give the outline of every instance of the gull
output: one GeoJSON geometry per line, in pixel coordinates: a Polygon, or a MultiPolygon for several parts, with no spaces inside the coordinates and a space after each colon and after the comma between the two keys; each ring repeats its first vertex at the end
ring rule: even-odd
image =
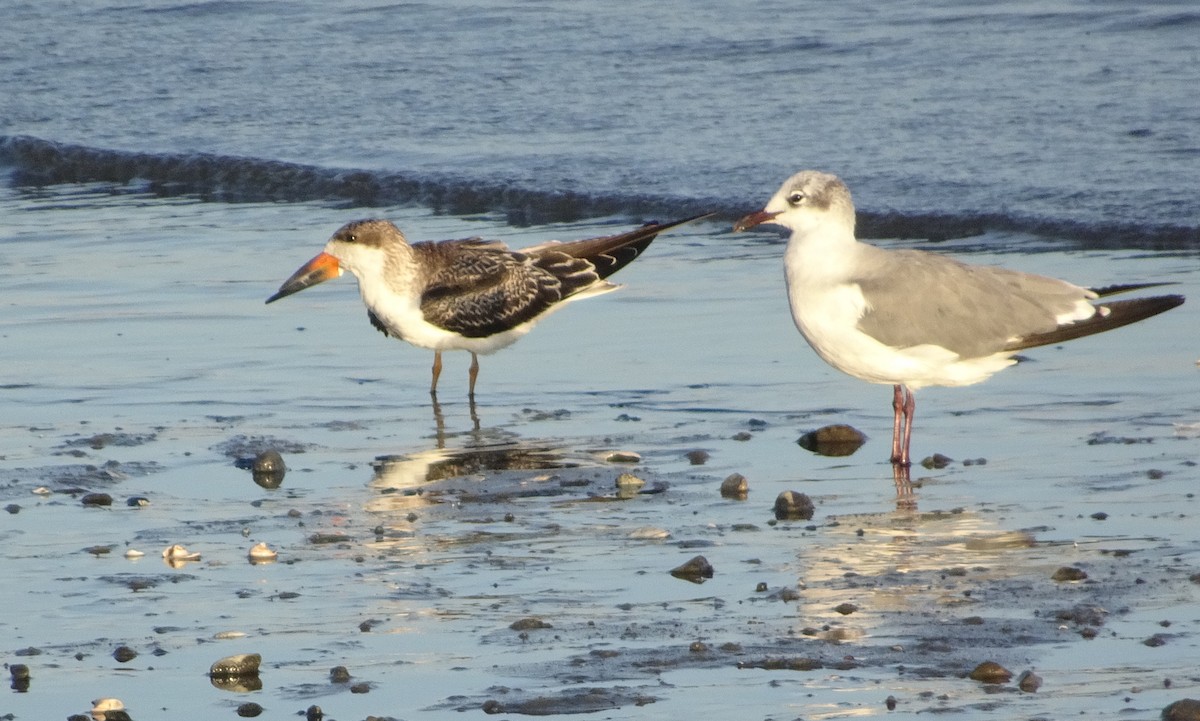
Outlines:
{"type": "Polygon", "coordinates": [[[783,226],[791,231],[784,258],[786,283],[792,316],[798,329],[817,354],[836,369],[868,382],[893,385],[893,431],[891,463],[908,467],[916,389],[929,386],[962,386],[978,383],[1014,363],[1018,351],[1102,332],[1148,318],[1184,303],[1183,296],[1169,295],[1092,303],[1100,297],[1162,284],[1136,284],[1087,289],[1058,279],[1001,268],[966,264],[939,254],[911,249],[887,250],[858,241],[855,235],[855,210],[847,186],[835,175],[807,170],[790,177],[761,211],[749,214],[733,225],[736,232],[767,223],[783,226]]]}
{"type": "Polygon", "coordinates": [[[350,271],[356,277],[370,323],[383,334],[435,352],[430,391],[435,398],[444,349],[470,351],[469,398],[473,399],[478,371],[478,354],[488,354],[513,344],[550,313],[571,301],[608,293],[620,287],[605,279],[637,258],[661,232],[708,216],[699,215],[669,223],[652,222],[622,234],[566,242],[552,241],[513,252],[501,242],[474,238],[409,244],[401,230],[388,220],[368,219],[348,223],[335,232],[322,251],[297,270],[265,303],[270,303],[350,271]]]}

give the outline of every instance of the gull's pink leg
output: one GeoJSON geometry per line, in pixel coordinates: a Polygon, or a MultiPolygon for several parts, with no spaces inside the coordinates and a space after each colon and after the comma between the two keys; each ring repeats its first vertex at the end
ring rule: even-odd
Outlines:
{"type": "Polygon", "coordinates": [[[911,390],[904,388],[905,397],[904,406],[904,414],[905,418],[902,451],[900,464],[904,466],[910,466],[910,445],[913,422],[915,411],[915,395],[911,390]]]}
{"type": "Polygon", "coordinates": [[[892,451],[890,459],[893,464],[898,464],[903,462],[901,442],[902,426],[902,415],[905,405],[905,391],[901,385],[897,384],[894,387],[894,397],[893,401],[894,417],[892,447],[892,451]]]}

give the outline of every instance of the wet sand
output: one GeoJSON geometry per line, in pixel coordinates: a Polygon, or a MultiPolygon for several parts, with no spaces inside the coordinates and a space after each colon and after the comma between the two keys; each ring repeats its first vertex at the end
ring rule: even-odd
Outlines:
{"type": "MultiPolygon", "coordinates": [[[[1165,316],[1110,334],[1028,353],[1031,360],[977,387],[923,391],[912,450],[954,458],[944,469],[913,468],[913,493],[898,494],[889,464],[890,389],[862,384],[824,367],[793,329],[783,298],[781,247],[771,235],[733,236],[714,223],[663,237],[617,278],[626,289],[564,309],[511,349],[483,359],[475,411],[465,401],[467,357],[447,355],[438,412],[426,394],[431,353],[385,339],[369,326],[349,277],[267,307],[261,301],[342,222],[362,214],[318,205],[225,205],[108,195],[103,188],[63,188],[40,197],[5,195],[11,221],[0,276],[10,309],[0,321],[7,357],[0,417],[5,584],[0,629],[5,663],[29,666],[31,683],[0,706],[17,718],[66,718],[102,697],[120,697],[133,718],[234,715],[238,705],[255,701],[274,719],[319,706],[329,718],[461,718],[462,712],[616,718],[833,718],[951,712],[962,718],[1155,718],[1171,700],[1200,696],[1197,509],[1200,445],[1195,255],[1055,250],[1032,238],[976,238],[939,245],[982,261],[1064,276],[1091,285],[1165,279],[1193,301],[1165,316]],[[869,441],[850,457],[818,457],[795,444],[803,431],[842,422],[866,432],[869,441]],[[261,691],[218,689],[205,674],[220,657],[261,653],[261,691]],[[268,447],[279,450],[289,468],[278,488],[263,488],[237,463],[268,447]],[[775,521],[771,506],[784,490],[806,492],[817,506],[810,521],[775,521]],[[1011,682],[991,686],[965,677],[979,662],[991,660],[1014,672],[1011,682]],[[700,554],[715,568],[701,585],[672,577],[668,571],[700,554]],[[719,483],[736,471],[750,482],[746,500],[721,498],[719,483]],[[201,557],[174,569],[159,554],[179,542],[201,557]],[[276,563],[250,565],[246,552],[261,541],[280,552],[276,563]],[[639,493],[619,498],[614,480],[625,472],[647,481],[639,493]],[[1044,680],[1038,692],[1019,691],[1015,675],[1030,669],[1044,680]],[[84,506],[84,493],[110,493],[112,506],[84,506]],[[1052,580],[1061,567],[1081,569],[1085,580],[1052,580]],[[640,454],[635,464],[609,460],[615,450],[640,454]],[[124,644],[138,655],[122,663],[112,653],[124,644]],[[349,682],[330,680],[334,666],[349,670],[349,682]]],[[[517,230],[490,217],[458,218],[395,208],[380,212],[421,238],[494,235],[516,246],[625,228],[630,220],[517,230]]]]}

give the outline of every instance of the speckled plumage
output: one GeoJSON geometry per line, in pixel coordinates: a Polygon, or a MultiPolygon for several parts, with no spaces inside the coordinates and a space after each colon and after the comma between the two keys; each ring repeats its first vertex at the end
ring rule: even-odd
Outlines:
{"type": "Polygon", "coordinates": [[[704,216],[698,216],[670,223],[649,223],[626,233],[561,243],[554,241],[513,252],[502,243],[475,238],[409,244],[401,231],[388,220],[363,220],[346,224],[332,236],[324,251],[296,272],[268,302],[279,299],[348,270],[356,276],[371,324],[388,336],[436,351],[431,391],[436,391],[441,350],[466,350],[472,353],[471,396],[478,367],[476,354],[493,352],[514,343],[546,315],[570,301],[617,289],[605,279],[638,257],[661,232],[704,216]]]}

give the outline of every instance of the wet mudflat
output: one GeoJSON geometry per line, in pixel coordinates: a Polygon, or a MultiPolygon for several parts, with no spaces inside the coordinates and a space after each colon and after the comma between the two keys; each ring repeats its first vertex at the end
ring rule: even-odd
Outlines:
{"type": "MultiPolygon", "coordinates": [[[[913,453],[948,457],[943,468],[913,467],[910,488],[899,487],[887,462],[891,390],[858,383],[824,367],[793,330],[782,295],[781,248],[771,236],[731,236],[715,223],[663,238],[621,276],[622,292],[565,308],[510,350],[483,359],[477,406],[465,402],[466,358],[448,355],[436,408],[426,392],[431,354],[384,339],[369,326],[349,278],[265,308],[261,301],[346,218],[345,210],[317,206],[227,205],[108,197],[99,188],[4,200],[17,208],[1,273],[8,307],[0,326],[7,358],[0,411],[4,662],[29,668],[29,685],[6,694],[0,713],[33,720],[89,712],[94,698],[120,698],[131,718],[234,717],[249,702],[274,719],[319,707],[329,719],[578,715],[601,718],[835,718],[952,712],[966,718],[1155,718],[1170,701],[1199,696],[1200,540],[1196,530],[1200,431],[1195,304],[1112,334],[1030,353],[1031,360],[977,387],[922,392],[913,453]],[[864,431],[868,441],[850,457],[817,456],[795,443],[802,433],[839,422],[864,431]],[[221,684],[208,674],[217,660],[246,652],[263,657],[256,684],[221,684]],[[795,490],[816,504],[811,520],[776,520],[772,508],[779,493],[795,490]],[[287,464],[282,480],[257,483],[250,462],[270,448],[287,464]],[[699,555],[712,565],[713,576],[695,584],[669,572],[699,555]],[[1012,679],[989,684],[967,676],[985,660],[1008,669],[1012,679]],[[722,497],[720,485],[733,472],[747,477],[746,498],[722,497]],[[177,543],[199,557],[167,563],[161,551],[177,543]],[[263,542],[279,556],[253,564],[247,554],[263,542]],[[1042,678],[1036,691],[1018,687],[1023,671],[1042,678]]],[[[1164,279],[1199,299],[1194,256],[1049,250],[1033,239],[1007,238],[1008,253],[985,253],[979,238],[961,244],[970,259],[1066,276],[1090,285],[1164,279]]],[[[629,219],[518,230],[490,218],[455,218],[396,208],[382,213],[424,238],[485,234],[520,244],[609,232],[629,219]]]]}

